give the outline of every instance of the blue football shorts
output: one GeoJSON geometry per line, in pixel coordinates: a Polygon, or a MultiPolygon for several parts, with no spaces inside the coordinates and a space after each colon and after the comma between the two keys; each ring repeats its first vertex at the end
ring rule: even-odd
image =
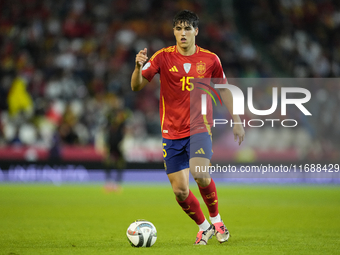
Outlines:
{"type": "Polygon", "coordinates": [[[212,147],[212,139],[210,135],[206,132],[202,133],[195,134],[189,137],[174,140],[168,139],[163,138],[163,149],[164,163],[165,169],[167,174],[174,173],[189,167],[189,159],[195,157],[199,157],[206,158],[210,160],[213,154],[212,147]]]}

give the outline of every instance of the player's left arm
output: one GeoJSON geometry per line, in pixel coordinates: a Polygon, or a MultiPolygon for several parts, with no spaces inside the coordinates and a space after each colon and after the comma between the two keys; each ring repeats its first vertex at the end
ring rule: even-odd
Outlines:
{"type": "MultiPolygon", "coordinates": [[[[225,104],[233,119],[233,122],[238,124],[234,124],[233,131],[234,135],[234,139],[236,142],[238,138],[238,142],[240,146],[243,141],[244,141],[245,136],[245,132],[243,126],[242,126],[240,117],[236,114],[233,114],[233,98],[232,94],[229,89],[224,88],[220,88],[219,90],[223,103],[225,104]]],[[[225,77],[222,67],[221,63],[218,57],[216,55],[215,64],[215,70],[212,77],[215,78],[219,77],[219,78],[223,77],[222,80],[227,83],[227,79],[225,77]]]]}
{"type": "Polygon", "coordinates": [[[236,142],[238,138],[238,140],[239,146],[244,140],[245,136],[245,132],[243,127],[241,123],[241,120],[238,114],[233,114],[233,97],[229,89],[224,88],[220,88],[219,90],[223,103],[225,104],[233,119],[233,122],[238,124],[234,124],[233,131],[234,135],[234,139],[236,142]]]}

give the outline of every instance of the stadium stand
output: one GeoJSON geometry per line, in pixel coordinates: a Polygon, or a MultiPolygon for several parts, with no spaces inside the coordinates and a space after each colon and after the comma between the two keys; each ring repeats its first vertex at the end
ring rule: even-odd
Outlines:
{"type": "MultiPolygon", "coordinates": [[[[161,0],[90,1],[80,0],[41,1],[35,0],[0,1],[0,66],[1,70],[0,93],[0,145],[2,149],[0,159],[8,158],[8,148],[33,147],[38,148],[34,154],[21,153],[19,157],[34,160],[69,154],[74,148],[97,160],[105,149],[109,112],[120,110],[132,113],[126,125],[123,147],[127,161],[162,161],[158,110],[159,84],[154,81],[138,94],[130,90],[130,76],[133,69],[135,53],[146,46],[149,57],[160,48],[173,44],[171,17],[180,9],[191,9],[201,17],[200,34],[196,43],[216,53],[220,58],[227,77],[240,78],[267,78],[276,76],[276,68],[262,58],[267,55],[276,61],[281,70],[291,77],[340,77],[340,11],[338,1],[322,0],[283,0],[279,1],[253,0],[235,1],[234,10],[228,10],[232,5],[225,6],[222,1],[212,5],[207,1],[179,1],[173,2],[161,0]],[[239,32],[236,16],[247,23],[249,35],[239,32]],[[257,50],[251,34],[255,35],[267,51],[257,50]],[[68,148],[68,153],[59,151],[68,148]],[[80,148],[87,148],[86,153],[80,148]],[[49,151],[41,153],[40,149],[49,151]]],[[[317,97],[313,120],[301,120],[301,126],[297,132],[288,132],[279,128],[256,130],[247,129],[250,137],[248,146],[255,151],[268,152],[263,159],[268,159],[272,150],[296,150],[294,160],[308,159],[316,156],[320,159],[337,159],[340,154],[340,115],[335,109],[339,109],[339,94],[334,93],[332,85],[321,88],[314,86],[312,93],[317,97]],[[256,140],[264,141],[258,144],[256,140]]],[[[267,109],[271,104],[271,85],[256,86],[260,92],[254,95],[254,102],[259,102],[257,107],[267,109]]]]}

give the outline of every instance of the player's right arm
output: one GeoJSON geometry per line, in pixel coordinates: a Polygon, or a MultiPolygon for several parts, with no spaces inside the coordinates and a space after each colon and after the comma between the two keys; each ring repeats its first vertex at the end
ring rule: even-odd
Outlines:
{"type": "Polygon", "coordinates": [[[146,49],[140,51],[136,56],[135,64],[135,68],[132,74],[131,81],[131,87],[133,91],[138,91],[145,87],[145,86],[148,82],[148,80],[142,76],[142,69],[144,64],[147,60],[148,59],[147,54],[147,48],[144,48],[146,49]]]}

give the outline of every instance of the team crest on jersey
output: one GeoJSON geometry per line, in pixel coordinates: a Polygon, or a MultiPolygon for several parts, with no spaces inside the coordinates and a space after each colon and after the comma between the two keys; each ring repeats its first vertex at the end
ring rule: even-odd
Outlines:
{"type": "Polygon", "coordinates": [[[184,63],[183,66],[186,73],[190,73],[189,72],[191,68],[191,63],[184,63]]]}
{"type": "Polygon", "coordinates": [[[196,70],[199,75],[203,75],[206,71],[206,63],[205,63],[201,61],[200,62],[196,64],[196,70]]]}

